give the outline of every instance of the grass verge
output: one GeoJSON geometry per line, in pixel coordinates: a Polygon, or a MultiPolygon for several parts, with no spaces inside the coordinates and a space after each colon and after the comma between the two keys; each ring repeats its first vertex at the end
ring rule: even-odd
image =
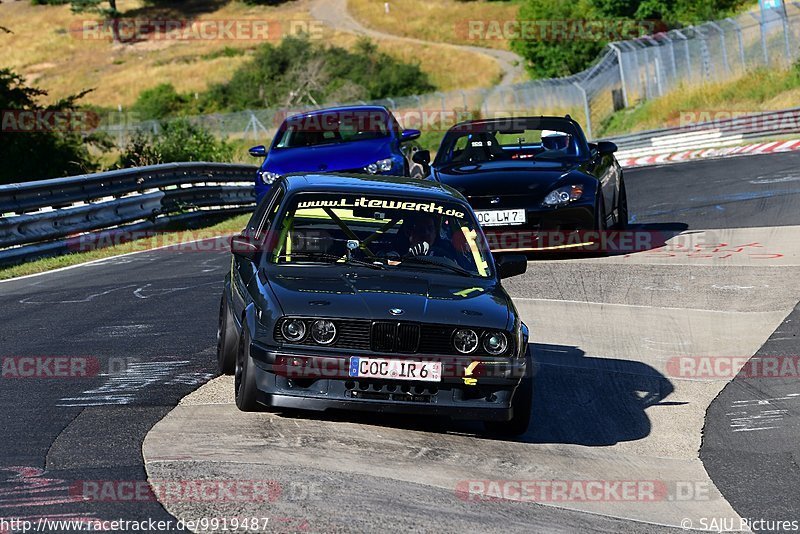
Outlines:
{"type": "Polygon", "coordinates": [[[151,238],[145,238],[94,250],[41,259],[14,266],[0,267],[0,280],[29,275],[80,264],[95,260],[103,259],[129,253],[153,249],[168,243],[175,244],[191,241],[197,239],[235,233],[241,231],[249,218],[249,214],[243,214],[206,227],[192,230],[180,230],[166,231],[151,238]]]}

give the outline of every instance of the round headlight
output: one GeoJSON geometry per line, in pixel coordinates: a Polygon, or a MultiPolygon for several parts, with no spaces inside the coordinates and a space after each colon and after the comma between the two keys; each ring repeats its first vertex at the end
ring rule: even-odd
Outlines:
{"type": "Polygon", "coordinates": [[[467,354],[474,352],[477,349],[479,341],[476,332],[470,329],[458,329],[453,336],[453,343],[455,347],[460,353],[467,354]]]}
{"type": "Polygon", "coordinates": [[[282,326],[282,332],[284,336],[288,341],[295,342],[301,341],[306,335],[306,326],[304,322],[298,319],[292,319],[284,322],[282,326]]]}
{"type": "Polygon", "coordinates": [[[378,163],[371,163],[365,167],[366,172],[369,174],[375,174],[378,172],[379,168],[377,164],[378,163]]]}
{"type": "Polygon", "coordinates": [[[312,338],[318,343],[323,345],[327,345],[333,342],[336,336],[336,328],[334,322],[327,320],[317,320],[312,324],[311,331],[312,338]]]}
{"type": "Polygon", "coordinates": [[[496,355],[504,353],[508,346],[508,341],[506,335],[501,332],[491,332],[484,337],[483,347],[489,354],[496,355]]]}

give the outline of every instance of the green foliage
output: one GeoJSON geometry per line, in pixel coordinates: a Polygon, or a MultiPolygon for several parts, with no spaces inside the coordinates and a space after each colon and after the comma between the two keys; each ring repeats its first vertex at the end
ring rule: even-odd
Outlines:
{"type": "Polygon", "coordinates": [[[88,150],[90,145],[103,149],[109,146],[107,140],[93,135],[83,135],[77,126],[85,121],[86,116],[79,108],[76,103],[86,92],[63,99],[49,106],[38,105],[39,98],[47,94],[43,89],[26,86],[22,77],[9,69],[0,69],[0,109],[2,113],[2,128],[0,134],[0,183],[11,183],[71,175],[94,171],[99,166],[88,150]],[[23,112],[40,120],[34,123],[24,123],[21,117],[23,112]],[[60,124],[53,117],[64,119],[60,124]]]}
{"type": "Polygon", "coordinates": [[[527,60],[527,69],[535,77],[553,77],[574,74],[589,67],[610,40],[618,40],[613,38],[615,28],[637,27],[642,29],[641,33],[648,33],[727,17],[749,4],[749,0],[577,0],[570,2],[559,0],[523,0],[517,18],[522,24],[546,21],[545,27],[552,29],[554,23],[565,22],[569,24],[587,22],[602,22],[609,31],[590,32],[590,38],[568,34],[561,38],[536,30],[531,38],[514,40],[511,47],[527,60]]]}
{"type": "Polygon", "coordinates": [[[174,94],[166,87],[142,96],[137,104],[144,114],[161,110],[173,115],[222,111],[238,111],[243,109],[318,104],[327,102],[375,99],[428,92],[435,88],[417,64],[407,64],[377,50],[376,46],[367,40],[360,41],[355,51],[311,42],[307,37],[287,37],[277,45],[266,43],[256,48],[252,59],[237,69],[229,82],[212,85],[195,103],[193,98],[174,94]]]}
{"type": "Polygon", "coordinates": [[[590,0],[578,0],[574,2],[565,2],[561,0],[529,0],[520,7],[518,21],[546,21],[541,30],[535,29],[531,38],[512,41],[512,48],[527,60],[526,67],[534,78],[566,76],[581,71],[595,60],[607,42],[580,38],[554,35],[551,30],[560,22],[595,20],[602,16],[590,0]]]}
{"type": "Polygon", "coordinates": [[[170,116],[174,116],[179,114],[181,110],[185,108],[189,100],[185,95],[180,95],[171,83],[162,83],[155,87],[141,92],[131,109],[141,120],[160,120],[170,116]]]}
{"type": "Polygon", "coordinates": [[[173,162],[203,161],[212,162],[229,162],[233,159],[234,146],[225,140],[217,140],[208,130],[185,119],[177,119],[167,122],[160,123],[161,132],[157,135],[140,132],[132,137],[128,144],[123,150],[117,165],[121,167],[139,166],[173,162]]]}

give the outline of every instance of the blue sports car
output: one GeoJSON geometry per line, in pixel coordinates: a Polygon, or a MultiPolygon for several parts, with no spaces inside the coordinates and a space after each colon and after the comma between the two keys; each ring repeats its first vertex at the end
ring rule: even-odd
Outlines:
{"type": "Polygon", "coordinates": [[[249,152],[252,156],[265,158],[255,179],[255,188],[258,202],[269,191],[273,182],[280,176],[291,173],[304,172],[344,172],[377,175],[392,175],[424,178],[428,173],[427,162],[412,157],[419,149],[419,145],[413,141],[421,135],[419,130],[407,129],[403,130],[389,110],[380,106],[354,106],[323,109],[287,117],[280,126],[269,149],[262,145],[251,148],[249,152]]]}

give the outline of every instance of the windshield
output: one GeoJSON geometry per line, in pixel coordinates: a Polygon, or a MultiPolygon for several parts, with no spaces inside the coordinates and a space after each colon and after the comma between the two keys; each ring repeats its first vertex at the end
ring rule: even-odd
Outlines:
{"type": "Polygon", "coordinates": [[[481,123],[472,127],[456,128],[447,133],[437,154],[435,166],[451,164],[480,163],[495,161],[534,160],[558,160],[582,157],[584,139],[571,123],[564,121],[559,122],[553,121],[547,125],[514,125],[512,120],[511,126],[504,124],[481,123]]]}
{"type": "Polygon", "coordinates": [[[274,245],[269,251],[268,262],[275,264],[307,263],[311,262],[340,263],[350,262],[394,269],[436,270],[469,276],[492,277],[488,247],[476,221],[467,207],[461,204],[420,199],[372,196],[357,194],[317,194],[305,193],[294,196],[277,227],[274,245]]]}
{"type": "Polygon", "coordinates": [[[367,140],[385,138],[390,135],[392,118],[385,111],[371,111],[332,112],[292,118],[288,119],[279,133],[274,148],[288,148],[309,147],[339,143],[346,143],[367,140]]]}

